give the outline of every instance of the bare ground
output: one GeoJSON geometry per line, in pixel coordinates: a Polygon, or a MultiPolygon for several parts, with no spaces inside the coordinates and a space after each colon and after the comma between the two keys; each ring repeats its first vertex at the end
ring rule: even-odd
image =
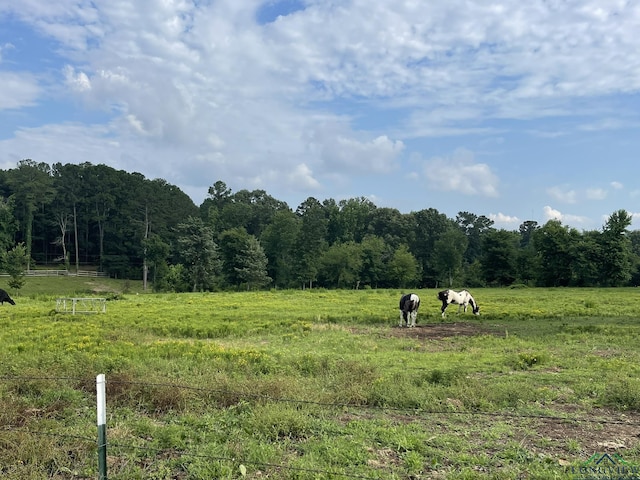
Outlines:
{"type": "Polygon", "coordinates": [[[411,328],[401,327],[397,326],[391,329],[389,335],[397,337],[405,337],[429,339],[438,339],[459,336],[466,336],[489,335],[504,336],[504,332],[481,325],[463,322],[455,322],[453,323],[446,323],[417,325],[411,328]]]}

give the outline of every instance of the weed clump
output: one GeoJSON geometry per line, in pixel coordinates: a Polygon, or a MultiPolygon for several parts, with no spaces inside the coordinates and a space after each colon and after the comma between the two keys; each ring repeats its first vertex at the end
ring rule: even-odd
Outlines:
{"type": "Polygon", "coordinates": [[[627,379],[625,378],[616,380],[607,386],[602,395],[602,400],[603,404],[621,411],[640,411],[640,382],[636,379],[627,379]]]}
{"type": "Polygon", "coordinates": [[[545,354],[541,352],[520,352],[516,358],[511,358],[507,363],[515,370],[528,370],[534,367],[545,363],[547,359],[545,354]]]}

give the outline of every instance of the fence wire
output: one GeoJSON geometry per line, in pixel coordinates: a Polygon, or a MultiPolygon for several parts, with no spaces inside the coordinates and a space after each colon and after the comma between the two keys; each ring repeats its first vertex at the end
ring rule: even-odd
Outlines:
{"type": "MultiPolygon", "coordinates": [[[[418,408],[409,408],[351,403],[338,403],[324,402],[305,399],[275,397],[262,394],[254,394],[243,392],[170,383],[158,382],[125,381],[115,380],[110,382],[107,377],[107,384],[171,388],[209,393],[233,394],[241,398],[247,398],[265,400],[275,403],[285,403],[305,405],[315,405],[327,408],[347,409],[403,413],[413,418],[431,415],[446,416],[479,416],[516,419],[531,419],[554,422],[575,423],[591,423],[617,425],[640,426],[639,422],[616,420],[608,418],[583,418],[553,415],[499,412],[435,410],[426,410],[418,408]]],[[[198,458],[202,459],[296,472],[364,480],[379,480],[379,478],[334,471],[288,466],[270,463],[248,461],[238,458],[194,453],[183,450],[170,449],[172,453],[182,457],[198,458]]],[[[87,442],[97,447],[96,438],[79,435],[8,425],[2,425],[0,430],[21,434],[56,437],[60,439],[87,442]]],[[[1,382],[56,381],[68,381],[86,384],[94,382],[95,378],[76,377],[29,376],[0,376],[1,382]]],[[[121,442],[107,442],[107,449],[155,452],[156,456],[167,451],[167,448],[134,445],[121,442]]],[[[398,472],[385,468],[389,474],[398,474],[398,472]]]]}
{"type": "MultiPolygon", "coordinates": [[[[227,395],[231,394],[238,397],[265,400],[275,403],[288,403],[304,405],[315,405],[329,408],[371,410],[383,412],[387,411],[404,412],[411,416],[425,415],[480,416],[547,420],[560,422],[587,423],[640,426],[640,422],[613,420],[609,418],[584,418],[554,415],[500,412],[440,410],[428,410],[417,408],[371,405],[367,404],[326,402],[304,399],[277,397],[261,394],[255,394],[246,392],[206,387],[196,387],[188,385],[160,382],[150,382],[111,380],[107,379],[107,385],[131,385],[151,387],[160,387],[227,395]]],[[[81,382],[85,384],[96,380],[79,377],[54,377],[40,376],[26,377],[0,376],[0,381],[57,381],[61,380],[81,382]]]]}

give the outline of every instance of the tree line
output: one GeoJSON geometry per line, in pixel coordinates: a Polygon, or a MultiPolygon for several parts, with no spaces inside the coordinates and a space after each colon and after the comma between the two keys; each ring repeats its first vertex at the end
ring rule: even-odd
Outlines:
{"type": "Polygon", "coordinates": [[[138,173],[131,173],[101,164],[45,164],[28,159],[20,161],[14,169],[0,171],[0,250],[3,270],[16,272],[16,263],[27,269],[58,265],[70,270],[91,266],[114,277],[142,280],[145,286],[160,291],[209,291],[223,289],[296,288],[386,288],[507,286],[517,284],[536,286],[614,286],[637,285],[640,279],[640,231],[629,231],[631,216],[623,209],[612,213],[601,230],[579,231],[553,219],[540,226],[536,221],[524,221],[517,230],[497,229],[488,217],[464,211],[452,219],[432,208],[403,214],[395,208],[380,208],[364,197],[341,200],[308,198],[294,210],[262,190],[232,192],[223,181],[217,181],[209,188],[207,197],[199,207],[183,191],[161,179],[150,180],[138,173]]]}

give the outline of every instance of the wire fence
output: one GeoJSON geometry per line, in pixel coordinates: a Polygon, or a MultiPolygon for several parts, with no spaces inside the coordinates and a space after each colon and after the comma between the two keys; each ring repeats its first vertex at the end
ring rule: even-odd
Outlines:
{"type": "MultiPolygon", "coordinates": [[[[379,478],[326,470],[297,467],[271,463],[250,461],[244,460],[238,458],[212,455],[206,454],[197,454],[184,450],[171,449],[174,456],[197,458],[214,461],[233,463],[239,463],[264,468],[272,468],[278,470],[284,470],[317,474],[322,474],[330,476],[348,478],[371,480],[377,480],[379,478]]],[[[27,429],[23,427],[1,426],[0,431],[8,431],[30,435],[47,436],[65,440],[78,440],[94,446],[97,439],[79,435],[73,435],[50,431],[31,429],[27,429]]],[[[165,448],[152,447],[127,444],[116,442],[108,442],[107,446],[111,452],[113,449],[122,450],[134,450],[155,453],[157,457],[167,451],[165,448]]]]}
{"type": "MultiPolygon", "coordinates": [[[[432,415],[471,416],[484,416],[509,418],[536,419],[561,422],[612,424],[616,425],[620,424],[640,426],[640,422],[616,420],[606,417],[583,417],[567,415],[555,415],[520,413],[455,410],[444,409],[440,410],[427,410],[419,408],[384,406],[359,403],[337,402],[327,402],[305,399],[278,397],[262,394],[258,394],[206,387],[197,387],[188,385],[164,382],[148,382],[136,381],[108,380],[109,385],[133,385],[149,387],[161,387],[227,395],[232,394],[241,398],[248,398],[258,400],[265,400],[275,403],[284,403],[304,405],[314,405],[331,408],[343,409],[370,410],[384,412],[393,411],[398,413],[403,412],[413,417],[432,415]]],[[[19,376],[0,376],[0,381],[10,382],[31,381],[72,381],[84,384],[95,380],[83,377],[19,376]]]]}
{"type": "MultiPolygon", "coordinates": [[[[254,394],[243,392],[235,392],[225,389],[198,387],[173,383],[107,380],[109,385],[133,385],[145,387],[159,387],[225,395],[232,394],[238,398],[301,405],[312,405],[342,410],[363,410],[403,414],[412,419],[433,416],[449,416],[490,417],[496,419],[521,419],[580,424],[621,425],[640,427],[640,423],[632,420],[620,420],[607,417],[588,417],[572,415],[555,415],[520,413],[475,411],[429,410],[413,408],[374,405],[355,403],[333,403],[304,399],[277,397],[261,394],[254,394]]],[[[196,453],[172,448],[171,453],[175,456],[197,458],[220,462],[253,466],[259,468],[268,468],[335,477],[371,480],[376,480],[380,477],[372,477],[336,471],[297,467],[293,466],[251,461],[239,458],[196,453]]],[[[22,425],[0,425],[0,431],[7,431],[21,434],[54,437],[59,439],[81,442],[86,445],[96,446],[96,438],[41,429],[32,429],[22,425]]],[[[0,376],[0,382],[25,383],[35,381],[68,381],[86,385],[94,380],[83,377],[25,376],[0,376]]],[[[106,445],[110,451],[142,451],[159,456],[167,452],[167,448],[129,444],[122,442],[107,442],[106,445]]]]}
{"type": "MultiPolygon", "coordinates": [[[[24,276],[31,277],[58,277],[62,276],[77,277],[96,277],[109,278],[109,273],[93,270],[84,270],[72,271],[64,269],[38,269],[36,270],[28,270],[24,272],[24,276]]],[[[11,275],[5,272],[4,272],[0,272],[0,277],[8,277],[11,275]]]]}

